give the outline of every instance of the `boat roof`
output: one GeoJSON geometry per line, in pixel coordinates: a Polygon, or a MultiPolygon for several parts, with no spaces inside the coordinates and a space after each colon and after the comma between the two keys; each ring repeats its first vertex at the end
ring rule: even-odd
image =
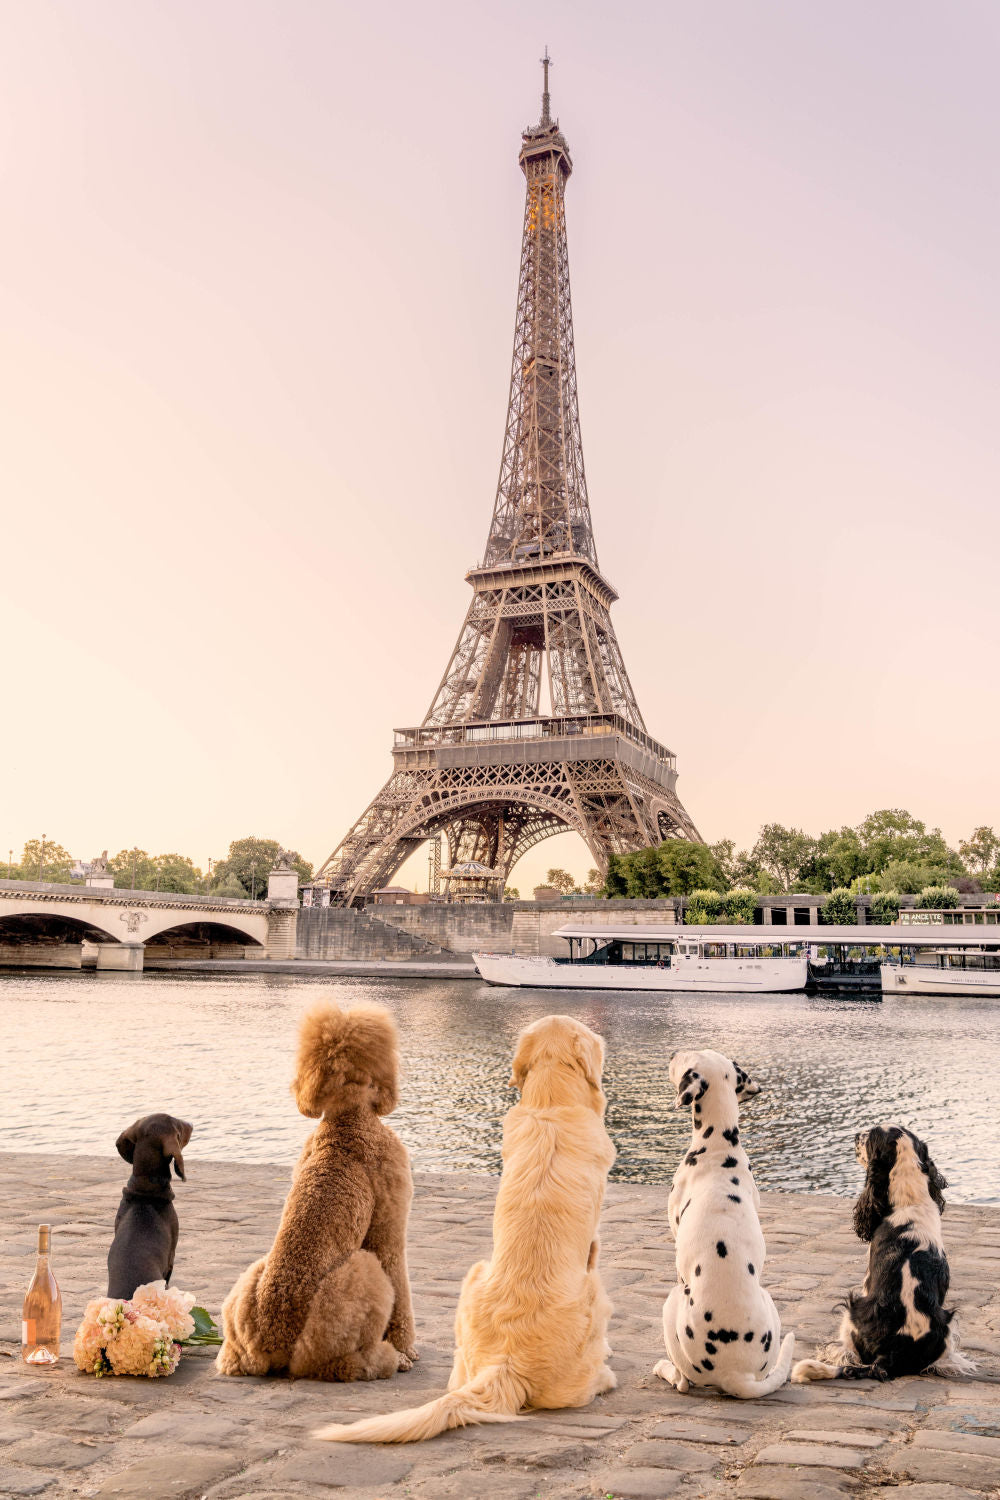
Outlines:
{"type": "Polygon", "coordinates": [[[723,924],[702,926],[669,924],[612,926],[567,924],[555,930],[554,936],[565,938],[597,938],[609,941],[656,942],[687,940],[739,942],[752,944],[796,942],[852,945],[918,946],[925,948],[1000,948],[1000,927],[965,927],[949,930],[938,925],[864,925],[822,926],[814,924],[789,926],[769,925],[740,926],[723,924]]]}

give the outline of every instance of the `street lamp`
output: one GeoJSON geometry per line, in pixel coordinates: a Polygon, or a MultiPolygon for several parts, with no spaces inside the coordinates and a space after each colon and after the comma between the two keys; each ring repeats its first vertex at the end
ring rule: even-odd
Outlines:
{"type": "Polygon", "coordinates": [[[8,858],[8,880],[11,880],[12,876],[12,849],[9,849],[8,858]]]}
{"type": "Polygon", "coordinates": [[[131,888],[133,891],[137,888],[135,884],[136,878],[136,863],[139,850],[135,845],[132,850],[131,879],[131,888]]]}
{"type": "Polygon", "coordinates": [[[210,893],[211,878],[213,861],[212,857],[208,857],[208,868],[206,880],[206,886],[205,891],[206,895],[210,893]]]}
{"type": "Polygon", "coordinates": [[[250,862],[252,878],[252,900],[256,900],[256,887],[255,874],[257,866],[257,860],[255,859],[250,862]]]}
{"type": "Polygon", "coordinates": [[[46,834],[43,832],[41,841],[39,857],[38,877],[38,881],[41,882],[44,862],[44,855],[46,834]]]}

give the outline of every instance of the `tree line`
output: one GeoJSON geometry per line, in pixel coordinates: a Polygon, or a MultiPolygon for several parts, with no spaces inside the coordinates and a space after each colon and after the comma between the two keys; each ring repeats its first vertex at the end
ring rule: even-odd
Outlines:
{"type": "Polygon", "coordinates": [[[707,899],[739,891],[760,895],[775,895],[790,891],[839,896],[834,908],[845,912],[858,893],[889,897],[938,893],[941,905],[956,902],[960,893],[1000,889],[1000,838],[991,826],[979,826],[952,850],[937,827],[931,829],[904,809],[885,809],[870,814],[855,827],[844,826],[815,836],[774,822],[763,826],[752,849],[737,851],[732,839],[709,845],[670,840],[656,847],[611,857],[604,887],[606,896],[636,899],[698,895],[707,899]]]}
{"type": "MultiPolygon", "coordinates": [[[[248,837],[230,842],[227,858],[212,863],[210,875],[194,864],[190,858],[176,853],[154,855],[137,847],[122,849],[108,859],[108,867],[116,888],[184,894],[213,894],[224,898],[246,899],[266,893],[268,878],[282,846],[275,840],[248,837]]],[[[69,884],[75,860],[57,840],[30,839],[25,843],[20,860],[15,863],[10,850],[7,863],[8,878],[69,884]]],[[[302,882],[312,878],[313,866],[295,851],[289,851],[290,860],[302,882]]]]}

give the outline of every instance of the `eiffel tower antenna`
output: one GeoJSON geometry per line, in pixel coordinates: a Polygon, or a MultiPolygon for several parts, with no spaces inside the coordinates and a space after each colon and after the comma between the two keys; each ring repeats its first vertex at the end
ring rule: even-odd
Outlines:
{"type": "Polygon", "coordinates": [[[526,186],[512,371],[499,478],[483,560],[465,576],[474,593],[448,666],[421,726],[395,730],[392,776],[316,875],[340,904],[361,904],[426,840],[444,837],[448,865],[474,860],[496,870],[501,889],[518,860],[536,843],[567,828],[582,835],[602,873],[611,854],[652,846],[669,837],[699,840],[697,830],[676,795],[676,757],[646,731],[608,611],[618,596],[598,567],[584,466],[576,375],[565,213],[565,187],[573,168],[567,143],[551,115],[545,47],[541,122],[523,132],[519,159],[526,186]]]}

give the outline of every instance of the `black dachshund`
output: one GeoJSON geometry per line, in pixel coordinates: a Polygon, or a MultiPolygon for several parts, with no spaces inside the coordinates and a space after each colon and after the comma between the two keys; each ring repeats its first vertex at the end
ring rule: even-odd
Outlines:
{"type": "Polygon", "coordinates": [[[847,1295],[837,1346],[829,1352],[831,1361],[803,1360],[795,1365],[791,1379],[800,1382],[835,1377],[886,1380],[919,1373],[947,1356],[946,1363],[955,1372],[970,1373],[976,1366],[957,1350],[957,1329],[951,1325],[955,1310],[943,1306],[951,1281],[941,1230],[946,1182],[935,1166],[925,1143],[902,1127],[876,1127],[855,1137],[855,1150],[859,1163],[866,1168],[866,1182],[854,1208],[854,1227],[860,1239],[870,1244],[867,1273],[861,1290],[847,1295]]]}
{"type": "Polygon", "coordinates": [[[122,1157],[134,1167],[125,1186],[115,1222],[115,1235],[108,1254],[108,1296],[129,1299],[138,1286],[161,1279],[170,1284],[179,1230],[170,1177],[170,1160],[179,1179],[186,1180],[182,1152],[192,1136],[192,1125],[163,1113],[142,1117],[119,1136],[115,1146],[122,1157]]]}

